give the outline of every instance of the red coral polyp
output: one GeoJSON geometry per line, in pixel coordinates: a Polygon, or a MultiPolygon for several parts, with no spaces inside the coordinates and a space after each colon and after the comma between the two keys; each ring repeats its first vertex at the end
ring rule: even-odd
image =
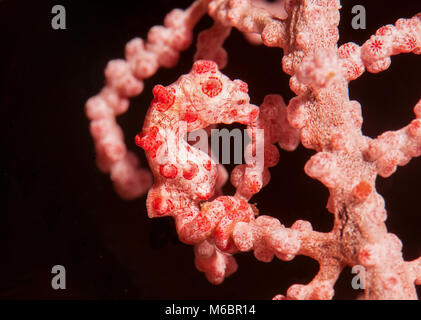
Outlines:
{"type": "Polygon", "coordinates": [[[217,70],[217,66],[215,62],[208,60],[201,60],[194,63],[194,71],[199,74],[207,73],[208,72],[215,73],[217,70]]]}
{"type": "Polygon", "coordinates": [[[245,93],[248,93],[248,87],[247,83],[243,82],[245,81],[238,80],[234,80],[234,82],[238,87],[239,90],[245,93]]]}
{"type": "Polygon", "coordinates": [[[172,179],[176,178],[178,171],[176,166],[172,164],[164,164],[160,166],[160,174],[164,177],[168,179],[172,179]]]}
{"type": "Polygon", "coordinates": [[[188,123],[192,123],[196,121],[198,119],[198,115],[197,113],[191,105],[187,106],[183,117],[182,119],[188,123]]]}
{"type": "Polygon", "coordinates": [[[216,77],[211,77],[203,83],[201,87],[202,87],[202,92],[208,96],[209,97],[216,97],[222,90],[223,86],[221,81],[216,77]]]}
{"type": "Polygon", "coordinates": [[[152,158],[155,158],[158,150],[161,145],[162,145],[162,141],[159,139],[157,137],[159,130],[157,127],[153,127],[148,131],[150,132],[146,133],[142,132],[136,135],[135,140],[135,144],[140,147],[146,151],[149,151],[152,158]]]}
{"type": "Polygon", "coordinates": [[[187,180],[192,180],[197,174],[199,170],[198,165],[195,163],[189,160],[183,170],[183,177],[187,180]]]}
{"type": "Polygon", "coordinates": [[[152,208],[154,209],[157,215],[162,216],[169,213],[174,210],[174,207],[173,202],[169,199],[164,199],[161,197],[157,197],[153,199],[151,203],[152,208]]]}
{"type": "Polygon", "coordinates": [[[168,89],[160,85],[156,85],[153,89],[153,92],[154,98],[152,102],[157,111],[164,112],[168,110],[174,103],[175,99],[175,94],[174,96],[175,90],[172,88],[168,88],[168,89]]]}
{"type": "Polygon", "coordinates": [[[207,161],[207,162],[203,164],[204,168],[208,171],[211,171],[211,167],[212,165],[211,161],[207,161]]]}
{"type": "Polygon", "coordinates": [[[372,188],[370,184],[369,183],[365,181],[361,181],[357,186],[355,186],[352,192],[354,196],[357,200],[362,201],[366,199],[370,194],[372,192],[372,188]]]}

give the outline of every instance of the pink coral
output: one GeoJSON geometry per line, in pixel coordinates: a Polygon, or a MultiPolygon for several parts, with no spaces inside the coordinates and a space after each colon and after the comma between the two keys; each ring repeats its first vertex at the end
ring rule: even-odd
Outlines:
{"type": "Polygon", "coordinates": [[[269,263],[274,257],[288,261],[301,254],[319,261],[320,270],[310,283],[292,285],[284,295],[276,295],[274,299],[331,299],[334,294],[333,286],[344,267],[360,265],[365,268],[365,299],[417,299],[414,283],[421,284],[421,260],[403,261],[401,241],[386,229],[385,221],[387,217],[383,197],[376,192],[375,184],[376,176],[390,177],[398,166],[404,166],[414,157],[421,155],[421,99],[414,108],[416,119],[401,130],[385,132],[375,139],[364,136],[361,131],[362,121],[361,104],[348,98],[348,84],[362,75],[365,70],[374,73],[384,71],[390,66],[391,56],[401,53],[421,54],[421,14],[383,27],[360,47],[354,43],[346,43],[338,48],[339,0],[286,0],[270,6],[259,1],[237,0],[197,0],[185,11],[176,9],[167,15],[163,26],[152,27],[146,41],[135,39],[126,45],[126,60],[112,60],[105,69],[106,86],[98,95],[87,101],[86,108],[101,170],[110,172],[117,191],[124,198],[137,197],[148,190],[147,205],[149,217],[170,216],[174,218],[180,240],[195,246],[196,266],[213,283],[218,284],[238,269],[233,254],[252,250],[256,259],[269,263]],[[259,214],[257,207],[248,201],[270,181],[269,168],[279,163],[279,152],[275,145],[291,152],[301,143],[304,147],[317,151],[304,166],[305,173],[325,185],[330,193],[327,208],[334,216],[334,228],[328,233],[314,231],[309,221],[298,220],[289,228],[273,217],[259,214]],[[283,49],[282,69],[291,76],[290,87],[296,96],[286,105],[280,95],[267,95],[260,107],[249,104],[248,85],[240,80],[231,80],[219,71],[227,64],[227,53],[221,46],[233,27],[244,33],[251,42],[283,49]],[[154,98],[150,106],[141,132],[135,137],[135,143],[145,150],[154,178],[152,187],[150,174],[139,168],[134,154],[126,151],[121,130],[114,117],[128,110],[128,98],[143,91],[143,80],[153,75],[159,66],[172,67],[177,63],[179,52],[191,45],[193,26],[206,12],[214,19],[213,27],[199,34],[194,64],[191,71],[167,87],[156,85],[153,90],[154,98]],[[251,141],[246,150],[246,163],[236,166],[231,175],[231,181],[237,192],[231,196],[222,195],[221,189],[227,178],[225,170],[211,156],[191,146],[184,138],[185,134],[201,129],[209,130],[219,123],[230,124],[235,122],[246,125],[251,141]]]}

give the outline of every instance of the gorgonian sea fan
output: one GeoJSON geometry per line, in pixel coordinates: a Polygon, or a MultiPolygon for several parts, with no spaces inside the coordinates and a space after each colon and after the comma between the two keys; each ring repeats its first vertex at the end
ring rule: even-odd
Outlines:
{"type": "Polygon", "coordinates": [[[401,130],[384,132],[376,140],[363,135],[361,105],[348,97],[348,84],[366,72],[377,73],[390,68],[391,56],[403,53],[421,54],[421,14],[382,27],[361,46],[351,42],[338,46],[339,0],[288,0],[271,3],[245,0],[198,0],[185,10],[175,9],[165,16],[164,25],[150,28],[146,41],[136,37],[126,45],[125,60],[111,60],[105,69],[106,84],[100,93],[86,101],[86,111],[95,145],[98,167],[104,172],[109,172],[117,193],[125,199],[133,199],[148,191],[147,206],[149,217],[170,216],[174,218],[180,240],[195,247],[195,265],[213,283],[218,284],[237,269],[234,253],[252,251],[258,260],[269,262],[275,257],[288,261],[301,254],[319,261],[320,270],[310,283],[291,285],[285,296],[276,294],[275,299],[331,299],[334,294],[333,286],[344,267],[360,265],[365,269],[365,299],[417,299],[415,284],[421,284],[421,258],[405,262],[402,256],[402,244],[398,237],[387,231],[385,223],[387,216],[383,197],[375,191],[376,176],[388,177],[413,158],[421,155],[421,99],[414,107],[415,119],[401,130]],[[288,228],[275,218],[262,214],[250,201],[270,180],[270,169],[279,163],[279,152],[276,145],[291,152],[300,144],[317,152],[307,161],[304,169],[306,174],[324,184],[329,190],[327,209],[334,217],[334,227],[327,233],[314,231],[309,221],[298,220],[288,228]],[[290,76],[290,88],[297,95],[286,104],[280,95],[268,94],[259,107],[251,104],[247,84],[240,80],[231,80],[219,71],[227,65],[227,53],[222,47],[232,28],[239,29],[253,45],[258,43],[283,49],[282,70],[290,76]],[[135,143],[145,151],[153,177],[148,170],[140,168],[136,155],[125,148],[124,137],[115,117],[128,109],[130,99],[143,91],[143,80],[155,74],[160,67],[170,68],[176,65],[180,52],[187,49],[193,41],[193,28],[206,13],[213,19],[213,25],[200,33],[197,39],[197,49],[191,71],[169,86],[156,85],[153,90],[154,97],[135,143]],[[222,187],[229,178],[225,168],[209,155],[196,149],[183,139],[185,134],[200,129],[209,130],[220,124],[239,123],[245,125],[251,141],[246,150],[246,163],[235,167],[230,177],[236,192],[233,196],[223,195],[222,187]],[[260,153],[262,162],[250,156],[260,153]]]}

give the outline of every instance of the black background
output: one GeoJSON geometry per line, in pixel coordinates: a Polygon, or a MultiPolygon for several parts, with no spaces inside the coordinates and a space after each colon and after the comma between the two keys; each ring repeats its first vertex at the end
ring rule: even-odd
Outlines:
{"type": "MultiPolygon", "coordinates": [[[[276,260],[268,264],[255,260],[251,254],[238,255],[239,270],[219,286],[212,285],[194,268],[192,248],[179,242],[171,219],[147,219],[144,197],[131,201],[123,201],[114,193],[109,177],[99,172],[95,165],[93,146],[84,112],[84,102],[103,87],[103,70],[108,60],[123,57],[125,43],[134,37],[145,37],[150,26],[161,24],[165,14],[175,7],[187,8],[190,1],[36,1],[2,0],[0,4],[0,60],[1,160],[2,208],[0,214],[0,299],[269,299],[279,292],[284,294],[291,284],[309,282],[317,271],[318,263],[301,255],[289,263],[276,260]],[[51,287],[51,267],[57,264],[65,265],[67,273],[67,289],[55,291],[51,287]],[[57,3],[66,7],[67,30],[51,29],[51,9],[57,3]]],[[[364,134],[374,137],[386,130],[395,130],[409,123],[413,117],[412,108],[421,96],[421,57],[410,53],[392,58],[392,66],[388,71],[375,75],[366,73],[350,85],[350,97],[363,105],[364,134]]],[[[300,147],[293,153],[282,151],[280,163],[272,171],[272,182],[254,198],[261,212],[275,216],[289,227],[297,218],[311,221],[315,230],[328,232],[332,226],[332,217],[325,208],[328,195],[327,189],[304,174],[303,166],[313,152],[300,147]]],[[[421,222],[419,199],[421,159],[414,159],[389,179],[378,178],[377,187],[386,200],[389,217],[387,223],[389,230],[397,234],[404,243],[404,257],[409,260],[417,258],[421,253],[419,233],[421,222]]],[[[259,105],[265,94],[280,93],[287,101],[293,96],[288,87],[288,77],[281,72],[281,49],[250,46],[236,30],[224,44],[229,53],[229,64],[224,71],[230,78],[240,78],[248,83],[252,102],[259,105]]],[[[391,7],[381,0],[343,1],[340,44],[351,41],[361,44],[381,26],[421,11],[419,1],[403,0],[391,7]],[[367,11],[367,30],[351,29],[351,9],[354,4],[363,4],[367,11]]],[[[131,109],[117,120],[124,128],[129,149],[134,150],[146,165],[143,152],[133,144],[133,137],[140,130],[154,84],[168,85],[191,68],[194,46],[183,54],[177,67],[170,70],[162,69],[147,82],[143,94],[131,100],[131,109]]],[[[335,286],[336,299],[355,298],[359,293],[351,288],[352,273],[346,268],[335,286]]],[[[206,16],[195,29],[195,33],[211,25],[211,20],[206,16]]],[[[232,188],[227,186],[227,193],[232,195],[232,188]]]]}

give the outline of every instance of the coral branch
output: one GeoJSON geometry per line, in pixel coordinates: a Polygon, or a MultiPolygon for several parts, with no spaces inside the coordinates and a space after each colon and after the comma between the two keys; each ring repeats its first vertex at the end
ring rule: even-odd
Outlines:
{"type": "Polygon", "coordinates": [[[388,131],[384,133],[377,138],[370,141],[368,148],[365,154],[366,159],[375,163],[378,174],[384,177],[388,177],[394,173],[397,165],[402,166],[406,165],[413,157],[417,157],[421,155],[421,118],[420,120],[421,99],[414,108],[414,112],[417,118],[414,120],[407,126],[397,131],[388,131]]]}
{"type": "Polygon", "coordinates": [[[416,54],[421,54],[421,17],[419,14],[410,19],[399,19],[394,25],[387,25],[377,30],[375,35],[371,36],[369,40],[365,42],[361,49],[361,57],[364,64],[369,72],[376,73],[386,70],[390,65],[391,61],[390,56],[405,53],[412,52],[416,54]]]}
{"type": "Polygon", "coordinates": [[[273,14],[264,9],[260,8],[258,5],[254,5],[247,0],[215,0],[210,2],[208,11],[210,16],[215,20],[227,26],[231,26],[236,28],[243,33],[252,33],[261,35],[264,44],[268,46],[277,47],[282,47],[285,45],[284,40],[286,37],[286,24],[279,19],[279,15],[273,14]]]}
{"type": "Polygon", "coordinates": [[[309,284],[305,285],[293,285],[288,289],[286,298],[290,300],[306,300],[310,299],[315,300],[328,300],[332,298],[334,294],[334,290],[333,287],[342,269],[340,263],[337,261],[332,259],[325,264],[321,264],[320,269],[318,273],[315,277],[309,284]]]}
{"type": "MultiPolygon", "coordinates": [[[[252,0],[252,3],[255,7],[263,9],[270,13],[274,17],[272,18],[283,20],[287,18],[287,14],[285,10],[285,0],[277,0],[273,2],[268,2],[264,0],[252,0]]],[[[263,42],[260,34],[256,33],[251,33],[245,32],[243,34],[250,43],[254,45],[262,44],[263,42]]]]}
{"type": "Polygon", "coordinates": [[[339,56],[343,59],[342,63],[348,81],[356,79],[364,72],[365,68],[372,73],[377,73],[388,69],[391,63],[390,57],[396,54],[413,52],[415,54],[421,54],[421,15],[419,14],[410,19],[400,19],[393,25],[386,25],[377,30],[375,34],[360,47],[354,43],[346,43],[339,48],[339,56]]]}
{"type": "Polygon", "coordinates": [[[221,47],[224,41],[229,35],[232,27],[227,27],[217,22],[215,22],[213,26],[209,29],[201,32],[198,37],[197,44],[197,51],[194,57],[194,60],[211,60],[217,63],[219,69],[223,69],[227,63],[227,52],[221,47]]]}
{"type": "Polygon", "coordinates": [[[233,273],[237,270],[238,266],[234,258],[229,254],[223,253],[219,250],[212,244],[207,241],[202,242],[202,243],[195,246],[195,264],[198,270],[204,272],[209,282],[216,284],[220,284],[227,277],[233,273]]]}

